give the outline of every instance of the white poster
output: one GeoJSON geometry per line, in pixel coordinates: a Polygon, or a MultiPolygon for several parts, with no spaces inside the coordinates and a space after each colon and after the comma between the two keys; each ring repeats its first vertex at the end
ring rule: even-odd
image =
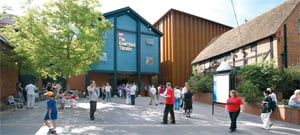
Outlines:
{"type": "Polygon", "coordinates": [[[213,102],[216,103],[224,103],[224,105],[229,97],[230,80],[230,74],[228,73],[224,74],[220,74],[214,75],[213,84],[213,102]]]}

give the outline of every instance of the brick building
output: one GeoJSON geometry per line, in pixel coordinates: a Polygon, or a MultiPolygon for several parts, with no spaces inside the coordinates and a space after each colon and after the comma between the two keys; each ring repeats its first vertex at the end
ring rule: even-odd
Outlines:
{"type": "Polygon", "coordinates": [[[16,83],[17,83],[19,78],[18,69],[15,67],[9,66],[8,64],[13,64],[15,64],[13,60],[8,60],[10,59],[4,60],[4,55],[9,56],[14,47],[13,45],[9,44],[7,39],[1,34],[0,35],[0,46],[1,50],[0,54],[1,58],[0,71],[0,103],[5,103],[8,96],[12,94],[16,94],[16,83]],[[7,63],[6,64],[3,62],[9,62],[7,63]]]}
{"type": "Polygon", "coordinates": [[[204,18],[203,18],[180,11],[174,9],[170,9],[167,13],[160,18],[154,25],[158,29],[164,33],[163,37],[161,39],[161,73],[162,79],[161,83],[165,84],[164,83],[168,81],[172,82],[173,86],[183,86],[184,82],[188,81],[192,72],[192,68],[191,63],[194,58],[205,48],[207,44],[212,38],[217,36],[233,28],[204,18]]]}
{"type": "Polygon", "coordinates": [[[274,60],[276,65],[286,67],[291,65],[300,64],[300,0],[287,0],[287,1],[265,13],[244,24],[225,33],[220,36],[214,38],[207,46],[192,62],[194,72],[201,73],[213,67],[222,61],[226,61],[231,64],[231,66],[239,68],[247,64],[256,63],[260,61],[267,61],[274,60]]]}

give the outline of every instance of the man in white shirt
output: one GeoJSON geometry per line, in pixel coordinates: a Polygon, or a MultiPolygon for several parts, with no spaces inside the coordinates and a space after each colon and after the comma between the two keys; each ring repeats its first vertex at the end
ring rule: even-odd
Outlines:
{"type": "Polygon", "coordinates": [[[158,105],[156,99],[155,95],[156,97],[156,89],[153,84],[151,89],[150,87],[150,95],[151,99],[149,105],[153,105],[152,104],[153,99],[156,106],[158,105]]]}
{"type": "MultiPolygon", "coordinates": [[[[268,95],[272,98],[272,106],[277,106],[277,98],[275,93],[274,91],[273,93],[271,88],[267,88],[267,92],[268,90],[271,94],[268,95]]],[[[274,112],[275,108],[272,108],[272,112],[274,112]]]]}
{"type": "Polygon", "coordinates": [[[97,106],[98,96],[99,90],[96,86],[95,81],[92,80],[90,83],[90,84],[87,88],[88,92],[89,92],[90,108],[90,119],[93,120],[95,119],[94,114],[96,110],[97,106]]]}
{"type": "Polygon", "coordinates": [[[26,85],[25,89],[27,93],[27,107],[28,109],[32,109],[34,107],[35,101],[35,90],[37,90],[36,86],[32,84],[32,80],[31,82],[30,80],[28,85],[26,85]]]}
{"type": "Polygon", "coordinates": [[[133,84],[130,88],[131,104],[134,105],[135,105],[135,96],[137,89],[135,83],[133,83],[133,84]]]}

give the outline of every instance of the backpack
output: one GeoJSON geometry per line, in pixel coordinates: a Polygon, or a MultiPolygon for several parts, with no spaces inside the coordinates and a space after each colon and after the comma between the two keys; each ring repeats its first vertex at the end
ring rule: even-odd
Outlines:
{"type": "Polygon", "coordinates": [[[274,101],[272,101],[270,105],[270,110],[271,108],[272,112],[274,112],[277,106],[276,107],[276,102],[274,101]]]}

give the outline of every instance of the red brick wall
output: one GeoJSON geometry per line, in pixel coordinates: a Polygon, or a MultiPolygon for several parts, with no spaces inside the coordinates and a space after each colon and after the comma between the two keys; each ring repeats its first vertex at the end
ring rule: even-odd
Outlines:
{"type": "MultiPolygon", "coordinates": [[[[300,109],[298,108],[294,108],[287,106],[280,106],[272,113],[271,118],[274,119],[291,123],[300,125],[300,109]]],[[[208,104],[212,104],[212,93],[208,93],[196,92],[193,97],[193,100],[196,101],[208,104]]],[[[257,115],[259,116],[260,114],[260,105],[252,105],[245,102],[243,108],[244,108],[244,112],[257,115]]],[[[224,107],[224,105],[218,104],[216,104],[217,106],[224,107]]],[[[244,100],[243,97],[242,99],[244,100]]]]}
{"type": "MultiPolygon", "coordinates": [[[[108,82],[109,82],[109,80],[113,79],[113,74],[100,73],[92,72],[90,74],[90,80],[94,80],[95,81],[97,86],[100,86],[108,82]]],[[[110,84],[111,86],[114,84],[110,84]]]]}
{"type": "MultiPolygon", "coordinates": [[[[6,103],[7,101],[7,97],[12,94],[16,95],[16,84],[18,81],[18,69],[16,68],[10,68],[0,67],[0,103],[6,103]]],[[[9,54],[10,48],[2,44],[1,45],[0,43],[1,47],[6,47],[6,51],[4,51],[4,53],[9,54]]]]}
{"type": "Polygon", "coordinates": [[[83,93],[86,89],[86,75],[80,75],[76,76],[71,76],[70,81],[69,79],[70,83],[70,89],[76,89],[80,91],[83,91],[83,93]]]}
{"type": "Polygon", "coordinates": [[[288,30],[288,64],[291,65],[299,64],[300,62],[300,41],[299,26],[298,21],[300,18],[300,6],[299,3],[296,9],[295,9],[289,17],[286,22],[288,30]]]}
{"type": "MultiPolygon", "coordinates": [[[[288,65],[292,65],[299,64],[300,62],[300,41],[299,26],[298,21],[300,18],[300,6],[298,3],[298,5],[292,13],[288,18],[285,23],[287,26],[287,39],[288,65]]],[[[282,60],[280,55],[284,52],[284,37],[282,36],[283,37],[279,37],[278,44],[278,57],[279,57],[278,61],[280,64],[281,66],[282,60]]],[[[285,30],[282,28],[285,26],[281,25],[283,26],[279,29],[281,30],[285,30]]]]}
{"type": "Polygon", "coordinates": [[[12,92],[15,96],[16,92],[16,84],[18,81],[18,73],[17,69],[5,68],[0,67],[1,72],[0,83],[0,93],[1,97],[0,101],[1,103],[5,103],[7,99],[7,98],[12,92]]]}

